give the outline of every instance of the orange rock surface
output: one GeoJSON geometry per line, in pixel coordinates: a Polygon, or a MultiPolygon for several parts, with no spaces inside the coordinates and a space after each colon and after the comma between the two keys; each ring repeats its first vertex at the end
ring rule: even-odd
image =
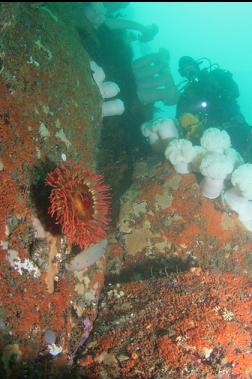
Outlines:
{"type": "Polygon", "coordinates": [[[79,361],[80,371],[89,378],[103,378],[105,374],[110,378],[151,378],[155,377],[174,378],[229,378],[233,377],[250,379],[252,372],[251,338],[252,334],[251,309],[252,303],[251,292],[251,281],[229,273],[225,274],[210,272],[171,274],[167,278],[153,279],[109,286],[101,300],[100,312],[96,324],[95,332],[90,340],[79,361]]]}
{"type": "Polygon", "coordinates": [[[148,276],[151,270],[154,276],[161,271],[166,272],[186,270],[192,267],[211,268],[217,268],[223,271],[231,271],[243,275],[252,274],[251,254],[252,242],[252,233],[247,231],[239,221],[237,215],[229,210],[220,197],[215,200],[210,200],[202,196],[199,185],[199,179],[193,174],[184,175],[176,174],[169,163],[156,163],[149,160],[138,163],[135,170],[135,179],[132,185],[122,198],[120,215],[117,230],[118,249],[121,249],[121,261],[118,263],[118,257],[114,258],[115,244],[111,247],[111,278],[122,272],[128,275],[140,274],[144,277],[148,276]]]}

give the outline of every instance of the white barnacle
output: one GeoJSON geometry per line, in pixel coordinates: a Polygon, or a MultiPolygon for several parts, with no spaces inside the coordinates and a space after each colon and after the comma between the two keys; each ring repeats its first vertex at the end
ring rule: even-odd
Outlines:
{"type": "Polygon", "coordinates": [[[222,315],[225,321],[232,321],[234,318],[234,313],[230,311],[225,308],[222,315]]]}
{"type": "Polygon", "coordinates": [[[54,343],[48,345],[49,353],[54,356],[56,356],[60,354],[63,350],[64,349],[60,346],[58,346],[54,343]]]}

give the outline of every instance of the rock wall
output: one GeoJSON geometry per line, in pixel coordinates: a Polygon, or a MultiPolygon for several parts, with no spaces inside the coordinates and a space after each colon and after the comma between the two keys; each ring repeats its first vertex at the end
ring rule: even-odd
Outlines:
{"type": "Polygon", "coordinates": [[[47,365],[43,357],[50,359],[55,356],[53,365],[59,367],[72,361],[76,350],[83,340],[83,334],[90,332],[97,308],[97,303],[104,279],[105,263],[104,257],[88,271],[70,272],[66,270],[65,264],[72,252],[60,232],[48,217],[49,188],[45,186],[45,179],[48,172],[66,160],[80,162],[84,168],[96,167],[96,158],[102,125],[101,114],[102,99],[91,74],[88,55],[81,43],[77,27],[83,27],[83,4],[58,3],[0,3],[0,181],[0,277],[1,283],[0,306],[0,373],[6,377],[13,377],[25,374],[35,378],[47,365]],[[84,320],[90,325],[85,329],[84,320]]]}

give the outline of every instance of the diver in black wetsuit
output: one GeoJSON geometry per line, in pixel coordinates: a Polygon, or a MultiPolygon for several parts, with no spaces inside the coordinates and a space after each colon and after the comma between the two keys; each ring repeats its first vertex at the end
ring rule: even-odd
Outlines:
{"type": "Polygon", "coordinates": [[[184,113],[189,113],[197,117],[203,126],[203,130],[210,127],[215,127],[226,130],[230,135],[233,147],[248,161],[252,161],[252,149],[251,145],[252,139],[251,128],[246,121],[240,110],[237,100],[239,96],[239,90],[238,86],[232,78],[232,74],[228,71],[221,69],[216,65],[210,64],[208,68],[200,69],[201,63],[188,56],[183,56],[179,62],[179,72],[182,77],[186,78],[177,106],[177,117],[180,118],[184,113]]]}

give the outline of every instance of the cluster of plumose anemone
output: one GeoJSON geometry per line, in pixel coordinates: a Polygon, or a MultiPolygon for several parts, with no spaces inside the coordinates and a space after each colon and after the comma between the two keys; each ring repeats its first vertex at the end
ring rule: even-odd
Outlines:
{"type": "Polygon", "coordinates": [[[104,70],[93,61],[91,61],[90,66],[93,74],[93,78],[95,81],[100,91],[100,93],[104,101],[102,105],[102,117],[112,116],[124,114],[123,113],[125,109],[123,101],[121,99],[105,100],[113,98],[119,94],[120,90],[119,86],[115,82],[109,81],[105,81],[105,75],[104,70]]]}
{"type": "Polygon", "coordinates": [[[179,132],[173,119],[157,119],[145,123],[141,126],[141,130],[144,137],[148,138],[150,144],[154,150],[163,153],[173,166],[176,172],[181,174],[194,173],[200,173],[202,177],[200,184],[202,195],[210,199],[215,199],[222,195],[229,208],[238,214],[239,219],[248,230],[252,232],[252,164],[246,163],[238,152],[231,147],[231,142],[229,134],[225,131],[217,128],[208,128],[203,134],[200,140],[200,146],[194,146],[190,140],[179,138],[179,132]]]}

